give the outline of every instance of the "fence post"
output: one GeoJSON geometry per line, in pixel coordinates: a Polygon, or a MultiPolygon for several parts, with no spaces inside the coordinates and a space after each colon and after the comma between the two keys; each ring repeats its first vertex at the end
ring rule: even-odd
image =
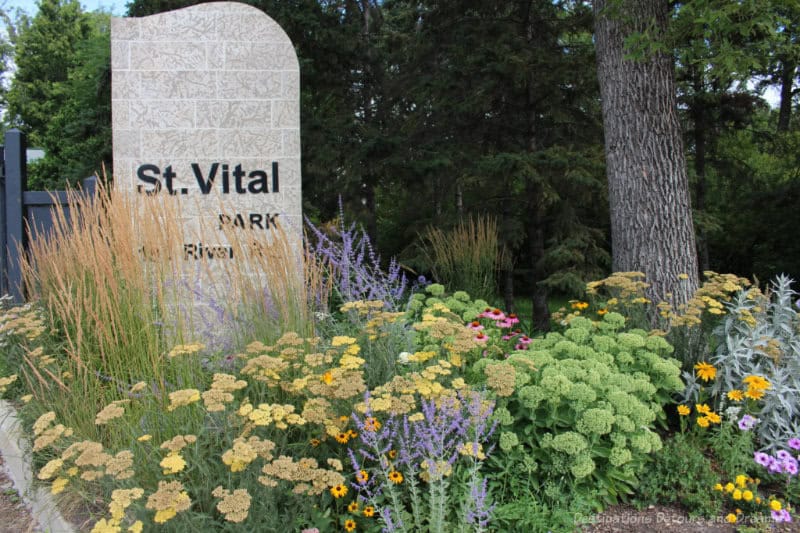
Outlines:
{"type": "Polygon", "coordinates": [[[5,208],[7,237],[6,242],[6,259],[8,292],[16,303],[23,303],[21,262],[18,254],[24,250],[24,217],[23,194],[27,185],[26,167],[27,163],[25,134],[17,129],[10,129],[5,135],[4,157],[5,163],[5,208]]]}
{"type": "Polygon", "coordinates": [[[96,194],[97,186],[97,178],[96,174],[86,178],[82,182],[82,191],[85,196],[93,200],[96,194]]]}
{"type": "Polygon", "coordinates": [[[0,146],[0,296],[8,294],[7,271],[7,264],[6,231],[5,178],[4,146],[0,146]]]}

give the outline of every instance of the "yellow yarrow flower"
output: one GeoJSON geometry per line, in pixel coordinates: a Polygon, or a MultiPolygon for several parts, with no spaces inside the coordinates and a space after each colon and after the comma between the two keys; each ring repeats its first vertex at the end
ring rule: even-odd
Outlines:
{"type": "Polygon", "coordinates": [[[172,411],[180,407],[185,406],[198,401],[202,398],[198,389],[186,389],[173,392],[169,394],[170,404],[167,408],[168,411],[172,411]]]}
{"type": "Polygon", "coordinates": [[[331,342],[331,346],[336,347],[344,345],[351,345],[355,343],[357,339],[351,337],[345,336],[335,336],[331,342]]]}
{"type": "Polygon", "coordinates": [[[177,473],[181,471],[186,467],[186,463],[182,456],[179,453],[171,452],[159,463],[163,470],[163,474],[166,475],[177,473]]]}
{"type": "Polygon", "coordinates": [[[64,491],[65,487],[69,483],[69,479],[62,477],[57,477],[53,482],[51,486],[51,494],[54,495],[58,494],[64,491]]]}

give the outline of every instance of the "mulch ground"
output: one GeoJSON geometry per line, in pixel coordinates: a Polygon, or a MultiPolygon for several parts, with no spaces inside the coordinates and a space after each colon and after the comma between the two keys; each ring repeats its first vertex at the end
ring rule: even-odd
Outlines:
{"type": "Polygon", "coordinates": [[[42,531],[35,522],[29,510],[15,488],[12,482],[5,474],[2,467],[3,463],[2,455],[0,457],[0,533],[37,533],[42,531]]]}

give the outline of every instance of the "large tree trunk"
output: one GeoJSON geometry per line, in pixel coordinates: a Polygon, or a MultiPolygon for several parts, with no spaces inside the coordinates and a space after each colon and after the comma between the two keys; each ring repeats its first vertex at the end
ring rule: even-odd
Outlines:
{"type": "Polygon", "coordinates": [[[796,64],[791,61],[783,61],[781,64],[781,73],[780,77],[781,85],[779,112],[779,117],[777,130],[781,132],[789,130],[792,109],[793,89],[795,75],[797,68],[796,64]]]}
{"type": "Polygon", "coordinates": [[[666,300],[678,305],[686,302],[698,285],[697,258],[685,158],[677,112],[673,61],[670,55],[648,52],[642,59],[626,59],[625,38],[636,32],[656,32],[655,39],[666,28],[669,7],[667,0],[624,0],[620,1],[594,0],[598,76],[601,90],[611,222],[613,265],[615,271],[643,271],[650,285],[648,296],[654,301],[666,300]],[[689,275],[687,280],[680,280],[679,274],[689,275]]]}
{"type": "MultiPolygon", "coordinates": [[[[705,85],[702,78],[702,74],[695,69],[692,69],[693,87],[694,95],[690,104],[690,112],[693,119],[695,152],[694,166],[696,182],[695,187],[695,209],[701,213],[706,207],[706,175],[705,171],[706,165],[706,146],[708,126],[706,108],[707,102],[705,85]]],[[[710,258],[707,233],[702,224],[698,229],[697,241],[700,271],[710,270],[710,258]]]]}

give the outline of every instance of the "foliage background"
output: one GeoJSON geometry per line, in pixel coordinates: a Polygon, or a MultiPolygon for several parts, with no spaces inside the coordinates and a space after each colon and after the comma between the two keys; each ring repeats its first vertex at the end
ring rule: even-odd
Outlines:
{"type": "MultiPolygon", "coordinates": [[[[301,66],[304,212],[317,224],[337,218],[340,205],[362,223],[381,257],[397,256],[408,270],[430,276],[433,269],[418,244],[426,227],[452,228],[472,214],[495,217],[506,261],[496,276],[507,310],[516,307],[515,299],[529,300],[537,327],[548,327],[548,299],[580,295],[585,282],[607,274],[610,263],[609,221],[590,2],[575,0],[408,1],[402,0],[247,0],[279,22],[295,43],[301,66]]],[[[674,3],[668,36],[635,35],[629,44],[631,56],[665,48],[674,51],[680,105],[688,157],[701,270],[714,270],[767,279],[779,273],[800,276],[800,246],[792,236],[798,187],[797,68],[800,52],[797,40],[798,2],[693,0],[674,3]],[[779,96],[776,109],[769,106],[760,93],[770,86],[779,96]]],[[[78,0],[38,0],[36,16],[3,13],[7,31],[0,50],[6,72],[16,69],[3,91],[4,127],[19,127],[29,133],[31,144],[45,149],[46,158],[31,167],[31,188],[63,188],[65,181],[75,183],[111,162],[108,15],[82,12],[78,0]]],[[[196,0],[131,0],[128,15],[141,16],[200,3],[196,0]]]]}

